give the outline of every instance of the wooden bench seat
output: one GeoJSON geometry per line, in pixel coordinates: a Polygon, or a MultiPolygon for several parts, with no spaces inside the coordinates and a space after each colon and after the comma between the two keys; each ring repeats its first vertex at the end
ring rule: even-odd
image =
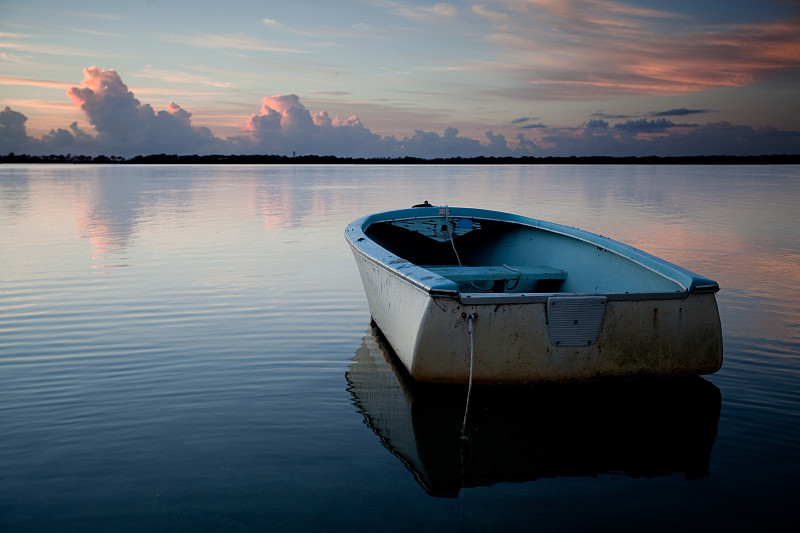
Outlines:
{"type": "Polygon", "coordinates": [[[526,280],[542,280],[546,279],[559,280],[566,280],[566,271],[546,266],[455,266],[431,265],[424,268],[451,280],[456,282],[479,281],[503,281],[526,280]]]}

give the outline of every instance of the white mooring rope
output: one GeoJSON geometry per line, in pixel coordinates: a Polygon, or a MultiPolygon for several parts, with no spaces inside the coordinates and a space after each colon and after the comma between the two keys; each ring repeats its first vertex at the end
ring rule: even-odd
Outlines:
{"type": "Polygon", "coordinates": [[[474,314],[467,315],[468,325],[468,331],[470,339],[470,361],[469,378],[467,395],[464,415],[462,424],[461,437],[462,440],[468,440],[466,433],[466,426],[472,387],[473,378],[474,356],[474,339],[473,322],[475,318],[474,314]]]}
{"type": "Polygon", "coordinates": [[[458,265],[462,267],[462,264],[454,242],[453,232],[450,226],[449,217],[449,207],[445,205],[444,210],[444,217],[450,242],[456,258],[458,265]]]}

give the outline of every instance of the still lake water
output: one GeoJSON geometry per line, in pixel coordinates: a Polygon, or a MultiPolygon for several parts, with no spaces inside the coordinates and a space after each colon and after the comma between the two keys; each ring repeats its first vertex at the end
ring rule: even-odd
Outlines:
{"type": "Polygon", "coordinates": [[[793,530],[800,518],[800,166],[27,166],[1,165],[0,170],[0,531],[246,531],[793,530]],[[541,388],[509,394],[477,390],[472,399],[473,442],[457,445],[464,390],[417,393],[394,375],[375,336],[355,264],[343,237],[344,225],[364,214],[423,202],[504,210],[579,227],[626,242],[719,281],[725,359],[721,371],[691,384],[638,387],[610,385],[541,388]],[[371,409],[381,404],[394,405],[392,425],[371,409]]]}

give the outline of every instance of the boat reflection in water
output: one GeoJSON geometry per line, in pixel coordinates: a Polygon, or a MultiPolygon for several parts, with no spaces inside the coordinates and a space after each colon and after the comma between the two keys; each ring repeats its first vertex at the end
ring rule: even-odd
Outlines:
{"type": "Polygon", "coordinates": [[[422,487],[433,496],[456,497],[461,488],[491,485],[500,482],[523,482],[545,477],[594,475],[604,473],[641,477],[682,474],[691,479],[706,476],[720,414],[721,396],[718,388],[702,378],[503,387],[475,387],[471,394],[465,439],[461,438],[467,387],[452,385],[427,385],[414,382],[396,360],[391,348],[374,324],[368,330],[346,374],[354,401],[369,427],[378,435],[384,446],[408,467],[422,487]]]}

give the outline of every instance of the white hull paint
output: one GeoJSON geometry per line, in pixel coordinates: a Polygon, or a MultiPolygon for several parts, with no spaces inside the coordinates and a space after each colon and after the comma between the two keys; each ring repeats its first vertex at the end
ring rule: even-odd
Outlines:
{"type": "Polygon", "coordinates": [[[370,248],[354,245],[353,249],[373,319],[410,375],[416,380],[424,382],[466,383],[469,378],[471,353],[473,358],[473,382],[488,384],[517,384],[550,381],[589,380],[604,377],[701,375],[715,372],[722,364],[722,341],[720,321],[714,291],[701,292],[679,291],[647,294],[605,293],[598,297],[602,299],[595,336],[590,335],[584,346],[574,342],[559,343],[554,332],[555,306],[575,302],[580,307],[587,295],[572,293],[465,293],[446,289],[448,284],[435,284],[442,278],[420,275],[420,267],[391,254],[379,258],[370,248]],[[470,345],[469,316],[473,325],[472,350],[470,345]]]}

